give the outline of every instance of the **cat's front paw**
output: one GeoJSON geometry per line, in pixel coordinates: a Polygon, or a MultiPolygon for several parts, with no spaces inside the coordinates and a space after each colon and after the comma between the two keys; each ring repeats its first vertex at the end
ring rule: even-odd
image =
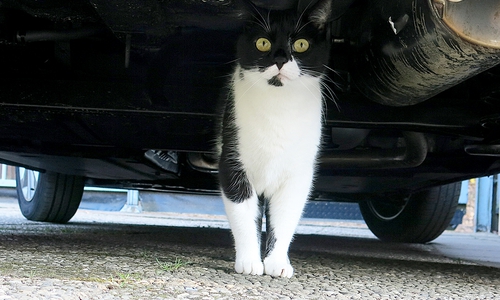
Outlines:
{"type": "Polygon", "coordinates": [[[235,261],[235,271],[242,274],[249,275],[262,275],[264,270],[264,267],[262,262],[260,259],[256,260],[248,260],[240,259],[235,261]]]}
{"type": "Polygon", "coordinates": [[[271,257],[266,257],[264,260],[264,270],[267,275],[270,275],[274,277],[281,277],[290,278],[294,275],[294,270],[289,261],[288,257],[282,258],[277,258],[279,259],[269,256],[271,257]]]}

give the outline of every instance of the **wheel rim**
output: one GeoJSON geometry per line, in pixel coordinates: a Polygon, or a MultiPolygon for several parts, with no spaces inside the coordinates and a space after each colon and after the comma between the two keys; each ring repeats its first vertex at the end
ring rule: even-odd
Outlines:
{"type": "Polygon", "coordinates": [[[368,201],[368,205],[373,214],[378,218],[385,221],[390,221],[396,218],[402,213],[408,202],[406,200],[403,205],[399,205],[392,203],[388,203],[377,201],[368,201]]]}
{"type": "Polygon", "coordinates": [[[38,184],[39,172],[27,169],[20,167],[19,172],[21,188],[23,195],[24,199],[29,202],[32,201],[35,194],[36,190],[38,184]]]}

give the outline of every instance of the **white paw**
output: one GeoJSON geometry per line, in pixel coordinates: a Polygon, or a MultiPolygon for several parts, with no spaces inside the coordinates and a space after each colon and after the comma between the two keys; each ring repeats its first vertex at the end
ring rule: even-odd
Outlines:
{"type": "Polygon", "coordinates": [[[271,256],[264,258],[264,269],[266,274],[275,277],[283,277],[290,278],[293,276],[294,270],[289,261],[288,257],[280,258],[276,259],[271,256]]]}
{"type": "Polygon", "coordinates": [[[237,259],[235,263],[235,271],[242,274],[249,275],[261,275],[263,274],[264,268],[262,261],[259,259],[251,260],[237,259]]]}

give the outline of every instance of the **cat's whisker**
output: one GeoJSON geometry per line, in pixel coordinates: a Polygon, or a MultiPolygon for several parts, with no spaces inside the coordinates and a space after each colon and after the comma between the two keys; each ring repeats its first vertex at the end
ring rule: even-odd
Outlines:
{"type": "MultiPolygon", "coordinates": [[[[335,101],[336,96],[333,90],[322,80],[320,80],[320,86],[321,84],[320,90],[322,94],[322,96],[323,104],[326,105],[326,99],[330,100],[334,103],[336,107],[340,113],[341,109],[336,100],[335,101]]],[[[311,94],[313,94],[311,90],[301,81],[300,81],[306,88],[311,94]]],[[[326,117],[325,115],[322,117],[326,117]]]]}
{"type": "Polygon", "coordinates": [[[255,20],[257,21],[249,21],[249,23],[252,23],[257,25],[261,27],[263,30],[268,31],[268,29],[265,23],[264,23],[259,19],[255,17],[255,20]]]}
{"type": "Polygon", "coordinates": [[[321,72],[309,69],[305,67],[303,67],[304,71],[305,71],[304,73],[312,76],[321,77],[326,81],[331,83],[337,88],[341,90],[343,88],[342,85],[336,82],[330,77],[321,72]]]}
{"type": "Polygon", "coordinates": [[[308,22],[302,25],[296,32],[300,32],[303,28],[312,23],[312,21],[308,21],[308,22]]]}
{"type": "MultiPolygon", "coordinates": [[[[252,5],[256,13],[260,16],[260,21],[256,16],[257,21],[259,21],[258,24],[260,24],[263,28],[264,29],[269,32],[271,31],[270,25],[270,21],[266,22],[266,20],[260,11],[256,7],[252,5]]],[[[268,21],[269,19],[270,10],[268,13],[268,21]]]]}
{"type": "Polygon", "coordinates": [[[331,88],[329,87],[327,83],[322,80],[320,83],[321,87],[325,90],[327,94],[324,93],[324,96],[332,100],[333,101],[335,101],[335,94],[331,88]]]}
{"type": "Polygon", "coordinates": [[[216,76],[216,78],[232,78],[233,76],[233,74],[226,74],[222,75],[216,76]]]}
{"type": "Polygon", "coordinates": [[[321,85],[325,90],[328,94],[328,98],[335,102],[336,102],[335,97],[336,99],[336,96],[334,92],[329,86],[329,85],[323,82],[321,82],[321,85]]]}
{"type": "MultiPolygon", "coordinates": [[[[242,96],[246,95],[258,82],[259,84],[259,80],[256,80],[243,92],[242,96]]],[[[236,82],[240,82],[244,80],[245,79],[241,79],[237,81],[233,81],[236,82]]]]}
{"type": "Polygon", "coordinates": [[[240,59],[241,58],[238,58],[234,59],[230,61],[223,63],[224,65],[231,64],[232,64],[239,61],[240,59]]]}
{"type": "Polygon", "coordinates": [[[266,25],[267,23],[267,27],[270,33],[271,30],[270,23],[270,15],[271,11],[269,9],[267,16],[267,21],[266,25]]]}
{"type": "MultiPolygon", "coordinates": [[[[299,32],[300,30],[298,29],[300,25],[302,18],[303,20],[304,15],[309,8],[314,2],[315,1],[310,1],[307,5],[303,10],[300,15],[297,21],[295,28],[295,32],[299,32]]],[[[301,29],[303,28],[302,26],[301,29]]]]}
{"type": "MultiPolygon", "coordinates": [[[[239,75],[236,79],[234,75],[235,74],[229,74],[227,75],[232,78],[231,79],[232,84],[238,83],[246,79],[243,77],[242,79],[239,75]]],[[[252,86],[256,84],[255,82],[252,86]]]]}
{"type": "Polygon", "coordinates": [[[215,78],[220,79],[227,79],[233,77],[229,75],[218,75],[220,76],[216,76],[215,78]]]}
{"type": "Polygon", "coordinates": [[[339,76],[341,76],[340,72],[339,72],[325,64],[323,64],[324,67],[335,74],[339,76]]]}
{"type": "Polygon", "coordinates": [[[341,109],[338,103],[335,98],[336,98],[335,92],[333,91],[329,85],[324,82],[320,82],[324,92],[323,94],[325,97],[326,98],[330,99],[335,105],[338,111],[341,112],[341,109]]]}
{"type": "Polygon", "coordinates": [[[312,93],[311,94],[314,98],[315,95],[303,81],[299,79],[298,81],[310,92],[308,93],[312,93]]]}
{"type": "Polygon", "coordinates": [[[330,82],[331,83],[337,88],[340,90],[344,89],[343,88],[342,85],[338,83],[332,79],[328,76],[327,75],[323,75],[323,79],[324,78],[326,82],[330,82]]]}
{"type": "MultiPolygon", "coordinates": [[[[310,92],[314,99],[315,95],[303,81],[299,79],[298,81],[310,92]]],[[[322,115],[322,121],[326,121],[326,117],[325,110],[324,108],[321,113],[322,115]]],[[[324,97],[323,97],[322,95],[321,100],[323,104],[323,107],[325,107],[324,97]]],[[[321,92],[323,94],[320,87],[319,92],[321,92]]],[[[316,87],[315,89],[317,89],[316,87]]],[[[320,82],[321,84],[321,81],[320,82]]]]}
{"type": "Polygon", "coordinates": [[[339,85],[334,82],[331,78],[326,75],[325,75],[320,72],[312,70],[308,70],[307,68],[304,68],[304,74],[308,74],[308,75],[317,77],[321,77],[320,84],[322,88],[322,93],[324,97],[322,98],[326,98],[330,100],[334,103],[338,110],[339,111],[341,111],[340,107],[337,102],[336,99],[337,98],[335,93],[331,87],[326,83],[329,82],[333,83],[335,86],[339,87],[339,85]]]}

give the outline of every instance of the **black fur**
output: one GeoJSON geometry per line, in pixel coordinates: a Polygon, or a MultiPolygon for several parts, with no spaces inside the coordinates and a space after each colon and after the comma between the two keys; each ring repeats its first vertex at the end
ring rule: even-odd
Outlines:
{"type": "Polygon", "coordinates": [[[222,131],[222,144],[223,144],[221,156],[219,162],[219,177],[220,185],[225,196],[232,201],[236,203],[241,203],[252,196],[252,188],[241,163],[238,159],[239,155],[237,147],[237,129],[232,119],[234,115],[234,105],[231,100],[225,106],[225,112],[223,116],[222,127],[224,128],[222,131]]]}
{"type": "Polygon", "coordinates": [[[265,210],[266,218],[266,245],[265,258],[266,256],[267,258],[274,248],[276,241],[276,237],[274,231],[274,229],[271,224],[272,216],[270,215],[268,207],[267,206],[265,210]]]}
{"type": "Polygon", "coordinates": [[[267,199],[262,195],[261,195],[258,197],[259,201],[259,213],[256,220],[255,219],[256,223],[257,235],[259,242],[261,242],[262,236],[262,225],[264,212],[267,201],[267,199]]]}

